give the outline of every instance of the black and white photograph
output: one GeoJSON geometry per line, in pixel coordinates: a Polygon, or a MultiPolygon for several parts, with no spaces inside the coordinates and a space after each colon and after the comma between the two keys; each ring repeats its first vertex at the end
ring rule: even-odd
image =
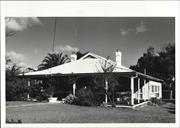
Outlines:
{"type": "Polygon", "coordinates": [[[176,40],[176,16],[30,16],[4,16],[4,26],[5,45],[4,53],[5,93],[4,97],[5,101],[5,124],[36,124],[88,124],[102,124],[106,123],[111,124],[115,123],[120,125],[123,124],[164,124],[162,123],[171,124],[176,123],[177,111],[176,105],[177,101],[176,93],[180,93],[176,89],[176,56],[177,43],[176,40]]]}

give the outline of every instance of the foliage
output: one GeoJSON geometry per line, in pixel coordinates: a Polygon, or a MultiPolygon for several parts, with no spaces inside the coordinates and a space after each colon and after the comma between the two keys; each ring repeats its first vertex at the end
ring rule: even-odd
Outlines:
{"type": "MultiPolygon", "coordinates": [[[[18,74],[21,73],[21,67],[19,67],[15,64],[11,65],[13,66],[7,66],[6,69],[6,99],[7,101],[18,100],[26,100],[28,89],[26,85],[27,81],[23,79],[24,80],[22,80],[18,78],[17,77],[18,74]]],[[[11,61],[7,56],[6,59],[6,64],[10,63],[11,61]]]]}
{"type": "Polygon", "coordinates": [[[37,84],[31,84],[31,87],[29,88],[30,98],[33,98],[37,100],[38,101],[40,101],[47,100],[47,99],[49,95],[45,92],[41,83],[37,84]]]}
{"type": "Polygon", "coordinates": [[[64,103],[69,104],[73,104],[83,106],[92,106],[97,104],[96,97],[95,99],[95,94],[90,90],[92,89],[82,88],[76,92],[76,96],[74,96],[71,94],[70,94],[64,98],[64,103]]]}
{"type": "Polygon", "coordinates": [[[156,59],[157,57],[155,53],[155,51],[153,47],[149,47],[147,50],[147,52],[143,54],[143,56],[139,58],[137,64],[134,66],[129,67],[132,69],[143,73],[146,72],[149,74],[155,73],[152,71],[152,67],[154,66],[155,57],[156,59]]]}
{"type": "MultiPolygon", "coordinates": [[[[105,91],[105,82],[103,78],[102,80],[102,76],[94,76],[92,77],[88,76],[90,77],[85,77],[78,79],[76,83],[77,83],[78,86],[76,94],[75,104],[85,106],[89,106],[100,105],[104,101],[105,91]]],[[[110,93],[109,98],[111,101],[112,102],[114,101],[110,99],[114,99],[114,89],[117,84],[118,86],[118,82],[115,77],[116,76],[110,75],[108,76],[109,86],[108,93],[110,93]]]]}
{"type": "Polygon", "coordinates": [[[101,67],[102,67],[104,74],[105,72],[104,79],[105,81],[106,79],[108,83],[108,87],[105,87],[107,85],[102,84],[104,85],[105,89],[105,93],[108,94],[110,91],[109,99],[112,105],[113,103],[114,105],[114,99],[115,95],[114,91],[115,93],[115,88],[118,84],[119,85],[117,78],[117,76],[116,76],[112,73],[115,68],[115,65],[114,65],[109,62],[110,56],[108,56],[105,61],[104,63],[101,63],[101,67]]]}
{"type": "MultiPolygon", "coordinates": [[[[61,52],[57,53],[48,53],[48,55],[43,59],[42,63],[38,66],[38,70],[42,70],[57,66],[65,63],[69,62],[70,60],[67,55],[63,55],[63,53],[61,52]]],[[[55,88],[57,84],[57,83],[56,79],[55,79],[51,77],[52,78],[47,78],[46,81],[47,86],[46,91],[47,95],[48,93],[51,98],[54,94],[55,88]]]]}
{"type": "Polygon", "coordinates": [[[28,89],[26,85],[27,81],[25,80],[23,80],[16,78],[14,80],[10,81],[6,81],[6,100],[9,101],[20,101],[24,100],[23,101],[27,99],[27,95],[28,89]]]}
{"type": "Polygon", "coordinates": [[[89,106],[100,105],[104,99],[104,87],[100,84],[98,80],[102,81],[100,80],[103,80],[99,78],[99,79],[91,77],[84,77],[86,78],[79,79],[77,82],[78,86],[75,98],[72,94],[69,94],[65,99],[65,103],[72,104],[74,104],[82,106],[89,106]],[[87,85],[85,86],[82,85],[87,85]]]}
{"type": "Polygon", "coordinates": [[[6,123],[22,123],[22,120],[18,119],[19,120],[10,119],[12,120],[6,119],[6,123]]]}
{"type": "MultiPolygon", "coordinates": [[[[100,105],[104,99],[104,95],[105,91],[104,86],[104,79],[101,78],[103,77],[97,76],[89,76],[87,77],[83,77],[76,80],[77,88],[78,92],[77,90],[76,96],[80,96],[81,97],[80,95],[83,94],[81,95],[85,94],[82,92],[87,92],[88,94],[89,95],[92,91],[93,93],[93,97],[95,97],[95,101],[93,101],[94,102],[90,104],[94,104],[97,103],[95,104],[100,105]]],[[[83,97],[85,96],[81,96],[83,97]]],[[[93,100],[89,100],[91,101],[93,100]]]]}
{"type": "Polygon", "coordinates": [[[48,77],[44,83],[45,88],[44,86],[45,92],[48,96],[49,97],[53,97],[56,85],[55,87],[55,84],[56,82],[53,78],[49,77],[48,77]]]}
{"type": "Polygon", "coordinates": [[[6,68],[6,81],[14,81],[12,80],[16,79],[16,77],[20,72],[20,67],[18,67],[15,63],[12,67],[6,68]]]}
{"type": "Polygon", "coordinates": [[[161,100],[156,98],[156,97],[152,98],[150,100],[153,104],[157,105],[161,103],[160,102],[161,100]]]}
{"type": "Polygon", "coordinates": [[[58,97],[58,99],[61,99],[65,97],[69,94],[71,93],[72,87],[72,79],[69,77],[60,77],[58,78],[54,78],[53,77],[54,81],[53,85],[55,86],[54,95],[56,97],[58,97]]]}
{"type": "Polygon", "coordinates": [[[77,91],[76,96],[77,98],[75,100],[75,104],[83,106],[92,106],[97,104],[96,100],[95,95],[91,90],[92,89],[83,88],[77,91]]]}
{"type": "Polygon", "coordinates": [[[146,74],[151,75],[155,77],[160,78],[164,80],[166,85],[170,85],[170,84],[174,85],[174,83],[173,79],[175,76],[175,45],[168,44],[167,46],[163,48],[163,50],[159,52],[155,52],[154,48],[153,47],[149,47],[147,50],[147,52],[143,54],[143,56],[139,58],[137,64],[130,67],[132,69],[142,73],[146,72],[146,74]]]}
{"type": "Polygon", "coordinates": [[[73,104],[75,101],[76,97],[71,94],[70,94],[64,98],[64,103],[67,104],[73,104]]]}
{"type": "Polygon", "coordinates": [[[108,56],[104,62],[101,62],[101,68],[102,68],[104,73],[109,73],[113,72],[113,71],[115,67],[115,65],[114,65],[109,62],[110,56],[108,56]]]}
{"type": "Polygon", "coordinates": [[[70,61],[67,55],[63,55],[63,53],[61,52],[57,53],[48,53],[48,55],[43,59],[42,63],[38,66],[38,70],[42,70],[57,66],[65,63],[70,61]]]}

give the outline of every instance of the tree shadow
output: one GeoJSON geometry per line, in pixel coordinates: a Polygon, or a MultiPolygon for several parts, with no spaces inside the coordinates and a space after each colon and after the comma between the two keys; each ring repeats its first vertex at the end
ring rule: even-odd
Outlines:
{"type": "Polygon", "coordinates": [[[170,113],[175,114],[175,103],[166,103],[161,106],[170,113]]]}
{"type": "Polygon", "coordinates": [[[167,111],[173,114],[175,114],[175,107],[167,106],[169,107],[164,107],[167,111]]]}

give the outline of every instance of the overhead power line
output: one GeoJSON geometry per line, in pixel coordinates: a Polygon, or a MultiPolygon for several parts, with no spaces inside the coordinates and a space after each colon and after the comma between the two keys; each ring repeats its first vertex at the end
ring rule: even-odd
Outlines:
{"type": "Polygon", "coordinates": [[[53,41],[52,48],[52,52],[54,52],[54,47],[56,34],[56,29],[57,21],[57,17],[55,17],[54,22],[54,27],[53,32],[54,30],[53,37],[53,41]]]}

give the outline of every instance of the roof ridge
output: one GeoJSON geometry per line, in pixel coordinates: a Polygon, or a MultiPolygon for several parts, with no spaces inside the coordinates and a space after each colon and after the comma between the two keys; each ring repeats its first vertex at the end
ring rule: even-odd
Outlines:
{"type": "MultiPolygon", "coordinates": [[[[83,56],[79,60],[81,60],[84,59],[85,57],[89,55],[94,55],[95,57],[99,57],[102,58],[102,59],[107,60],[105,57],[103,57],[95,53],[91,52],[89,52],[83,56]]],[[[131,69],[123,65],[121,65],[122,67],[119,67],[119,68],[125,68],[126,69],[132,70],[133,72],[134,70],[131,69]]],[[[109,59],[114,64],[116,65],[116,62],[111,59],[109,59]]],[[[117,68],[118,68],[118,67],[117,68]]]]}

